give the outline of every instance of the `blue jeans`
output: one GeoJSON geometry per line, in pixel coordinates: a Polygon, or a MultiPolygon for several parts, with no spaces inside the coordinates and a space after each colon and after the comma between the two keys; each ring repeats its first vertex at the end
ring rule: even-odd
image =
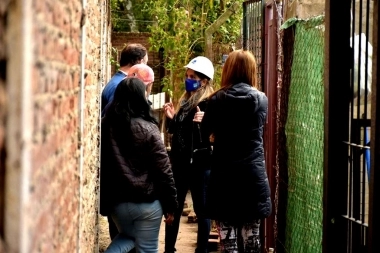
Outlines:
{"type": "Polygon", "coordinates": [[[130,202],[118,204],[114,209],[111,215],[118,229],[119,233],[112,241],[105,253],[115,253],[128,252],[135,247],[137,253],[158,253],[159,232],[163,214],[160,202],[157,200],[151,203],[132,203],[130,202]]]}
{"type": "Polygon", "coordinates": [[[182,172],[176,173],[177,171],[173,170],[173,174],[177,191],[178,209],[175,211],[173,225],[165,225],[165,252],[170,253],[176,251],[175,246],[179,229],[180,221],[184,206],[184,203],[188,190],[190,190],[193,203],[194,212],[196,213],[198,226],[197,239],[197,247],[195,252],[200,253],[204,253],[208,252],[208,242],[211,225],[210,219],[205,219],[205,201],[206,193],[210,172],[209,170],[196,170],[194,167],[193,170],[187,170],[184,168],[178,168],[190,173],[184,173],[182,172]]]}

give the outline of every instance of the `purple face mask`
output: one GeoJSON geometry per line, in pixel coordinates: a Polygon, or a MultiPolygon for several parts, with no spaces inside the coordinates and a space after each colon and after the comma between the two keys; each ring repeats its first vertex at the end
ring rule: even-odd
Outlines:
{"type": "Polygon", "coordinates": [[[192,79],[186,79],[185,82],[185,87],[186,91],[190,92],[195,90],[199,88],[201,86],[200,81],[192,79]]]}

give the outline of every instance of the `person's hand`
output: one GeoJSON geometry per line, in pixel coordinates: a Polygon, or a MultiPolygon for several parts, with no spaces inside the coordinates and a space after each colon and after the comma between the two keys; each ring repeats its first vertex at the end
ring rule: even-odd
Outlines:
{"type": "Polygon", "coordinates": [[[165,216],[165,218],[164,222],[168,225],[172,225],[172,224],[174,220],[174,214],[172,213],[167,213],[165,216]]]}
{"type": "Polygon", "coordinates": [[[171,119],[173,119],[175,112],[174,107],[172,102],[168,102],[170,103],[165,103],[163,107],[164,110],[167,117],[171,119]]]}
{"type": "Polygon", "coordinates": [[[197,106],[197,112],[195,113],[193,121],[196,122],[200,123],[202,121],[204,114],[204,112],[200,110],[199,106],[197,106]]]}
{"type": "Polygon", "coordinates": [[[215,138],[213,132],[209,137],[209,139],[210,143],[214,143],[215,138]]]}

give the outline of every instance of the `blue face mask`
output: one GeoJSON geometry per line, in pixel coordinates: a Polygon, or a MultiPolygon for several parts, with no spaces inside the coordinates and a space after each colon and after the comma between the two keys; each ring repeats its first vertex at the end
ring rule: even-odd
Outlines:
{"type": "Polygon", "coordinates": [[[201,84],[200,85],[200,81],[192,79],[186,79],[185,82],[185,87],[186,91],[190,92],[195,90],[199,88],[201,84]]]}

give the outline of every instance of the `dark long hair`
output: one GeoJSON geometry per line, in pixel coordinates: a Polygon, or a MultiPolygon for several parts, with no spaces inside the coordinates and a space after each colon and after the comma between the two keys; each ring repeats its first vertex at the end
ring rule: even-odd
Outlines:
{"type": "Polygon", "coordinates": [[[130,137],[130,124],[132,118],[141,118],[147,121],[158,125],[157,120],[153,117],[151,108],[145,96],[146,86],[140,79],[134,77],[123,79],[120,83],[119,83],[115,91],[114,98],[111,103],[110,107],[108,109],[105,116],[114,132],[117,136],[122,138],[125,137],[130,137]]]}

